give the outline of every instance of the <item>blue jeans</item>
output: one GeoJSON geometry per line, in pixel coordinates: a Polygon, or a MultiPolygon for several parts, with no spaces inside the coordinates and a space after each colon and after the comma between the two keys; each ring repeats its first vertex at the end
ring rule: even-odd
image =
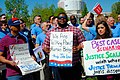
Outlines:
{"type": "Polygon", "coordinates": [[[15,76],[11,76],[7,77],[7,80],[21,80],[22,76],[21,75],[17,75],[15,76]]]}
{"type": "Polygon", "coordinates": [[[60,73],[59,75],[58,68],[56,67],[52,67],[52,71],[54,76],[54,80],[61,80],[60,77],[60,73]]]}
{"type": "Polygon", "coordinates": [[[22,75],[18,75],[12,76],[7,77],[7,80],[33,80],[33,78],[32,74],[28,74],[23,76],[22,75]]]}

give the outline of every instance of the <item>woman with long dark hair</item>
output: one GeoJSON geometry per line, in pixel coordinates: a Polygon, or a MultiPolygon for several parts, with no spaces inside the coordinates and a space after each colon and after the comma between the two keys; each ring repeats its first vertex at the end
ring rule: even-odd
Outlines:
{"type": "Polygon", "coordinates": [[[96,26],[96,32],[97,34],[95,39],[100,39],[111,38],[112,36],[112,35],[111,31],[109,27],[105,21],[103,21],[99,22],[96,26]]]}
{"type": "MultiPolygon", "coordinates": [[[[102,22],[97,23],[96,28],[96,32],[97,34],[95,39],[101,39],[112,38],[112,34],[110,29],[106,22],[104,21],[100,21],[102,22]]],[[[114,80],[114,76],[112,75],[98,75],[97,78],[99,80],[114,80]]]]}

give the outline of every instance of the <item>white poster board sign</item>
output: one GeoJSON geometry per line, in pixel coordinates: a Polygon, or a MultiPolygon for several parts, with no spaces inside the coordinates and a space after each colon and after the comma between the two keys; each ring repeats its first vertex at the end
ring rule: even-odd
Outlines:
{"type": "Polygon", "coordinates": [[[11,45],[9,46],[10,52],[10,54],[13,60],[17,63],[19,64],[17,65],[20,69],[22,73],[22,75],[25,75],[30,73],[35,72],[40,70],[42,66],[40,65],[34,60],[32,58],[30,55],[28,47],[28,46],[27,42],[26,44],[21,44],[11,45]]]}
{"type": "Polygon", "coordinates": [[[112,74],[116,74],[120,73],[120,38],[112,38],[108,39],[94,40],[89,41],[85,41],[84,43],[84,47],[83,51],[85,71],[87,76],[101,75],[112,74]]]}
{"type": "Polygon", "coordinates": [[[72,53],[73,39],[73,32],[51,32],[50,39],[50,55],[49,62],[49,66],[58,66],[71,67],[72,65],[72,53]]]}

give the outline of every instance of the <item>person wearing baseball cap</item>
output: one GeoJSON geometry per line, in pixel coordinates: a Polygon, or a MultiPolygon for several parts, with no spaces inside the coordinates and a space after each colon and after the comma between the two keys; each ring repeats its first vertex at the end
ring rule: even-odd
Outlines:
{"type": "MultiPolygon", "coordinates": [[[[13,60],[12,59],[10,55],[10,51],[9,47],[10,45],[23,44],[28,43],[28,41],[27,37],[26,37],[22,34],[20,32],[20,22],[18,18],[11,18],[8,22],[8,24],[10,28],[10,33],[5,36],[5,37],[0,40],[0,62],[4,63],[5,65],[6,63],[6,76],[7,80],[33,80],[31,75],[27,75],[23,76],[22,77],[20,69],[17,67],[17,63],[13,60]],[[2,56],[5,55],[7,56],[2,56]]],[[[32,56],[35,54],[29,54],[32,56]]]]}
{"type": "Polygon", "coordinates": [[[0,17],[0,21],[7,21],[6,14],[1,14],[0,17]]]}
{"type": "Polygon", "coordinates": [[[13,32],[15,30],[16,33],[16,29],[18,34],[20,30],[20,22],[18,18],[12,18],[8,20],[8,25],[11,31],[13,32]]]}

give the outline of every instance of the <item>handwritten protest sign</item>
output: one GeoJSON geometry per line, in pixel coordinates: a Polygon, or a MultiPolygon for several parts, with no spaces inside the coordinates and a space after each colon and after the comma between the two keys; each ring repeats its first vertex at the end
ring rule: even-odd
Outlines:
{"type": "Polygon", "coordinates": [[[22,73],[22,75],[25,75],[30,73],[35,72],[41,69],[41,65],[40,65],[35,61],[31,58],[28,47],[28,44],[18,44],[14,45],[11,45],[9,46],[11,58],[17,63],[19,64],[17,65],[20,69],[22,73]]]}
{"type": "Polygon", "coordinates": [[[73,39],[73,32],[51,32],[50,39],[50,52],[49,65],[52,66],[58,66],[71,67],[72,65],[72,53],[73,39]]]}
{"type": "Polygon", "coordinates": [[[90,76],[99,75],[112,74],[116,74],[120,73],[120,38],[111,38],[109,39],[93,40],[89,41],[85,41],[84,44],[83,54],[84,56],[84,63],[86,75],[90,76]]]}

